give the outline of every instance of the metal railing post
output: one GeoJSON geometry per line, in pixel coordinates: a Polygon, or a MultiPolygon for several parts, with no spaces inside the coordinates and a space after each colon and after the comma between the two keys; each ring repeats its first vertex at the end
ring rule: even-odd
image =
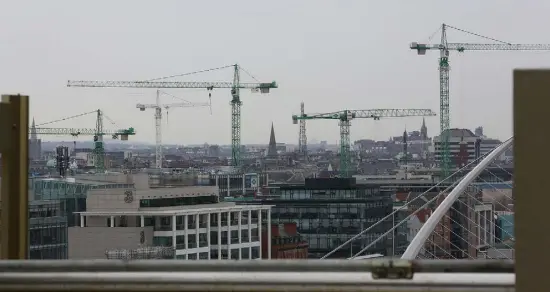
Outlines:
{"type": "Polygon", "coordinates": [[[29,97],[20,95],[2,95],[0,101],[0,151],[2,157],[3,176],[0,189],[1,215],[0,259],[28,259],[28,156],[29,97]]]}

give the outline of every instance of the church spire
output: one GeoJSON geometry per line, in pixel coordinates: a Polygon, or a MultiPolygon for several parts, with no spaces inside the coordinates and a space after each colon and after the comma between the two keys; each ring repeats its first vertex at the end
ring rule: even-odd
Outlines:
{"type": "Polygon", "coordinates": [[[30,136],[31,140],[36,141],[38,139],[37,136],[36,126],[35,123],[35,119],[33,118],[31,127],[31,131],[30,136]]]}
{"type": "Polygon", "coordinates": [[[421,138],[422,140],[426,140],[428,139],[427,128],[425,122],[425,118],[423,118],[423,120],[420,132],[421,132],[421,138]]]}
{"type": "Polygon", "coordinates": [[[272,121],[270,137],[269,143],[267,156],[271,158],[276,158],[277,156],[277,148],[275,135],[273,122],[272,121]]]}

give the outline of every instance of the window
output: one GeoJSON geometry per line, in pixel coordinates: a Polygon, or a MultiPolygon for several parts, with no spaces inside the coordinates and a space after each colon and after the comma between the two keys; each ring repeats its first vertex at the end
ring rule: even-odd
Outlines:
{"type": "Polygon", "coordinates": [[[140,199],[140,207],[164,207],[183,206],[188,205],[209,204],[213,204],[218,202],[218,198],[215,194],[211,196],[187,197],[164,198],[140,199]]]}

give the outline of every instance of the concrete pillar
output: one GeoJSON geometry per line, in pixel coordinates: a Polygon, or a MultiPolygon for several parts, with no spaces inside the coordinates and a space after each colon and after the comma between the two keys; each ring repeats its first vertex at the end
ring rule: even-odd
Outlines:
{"type": "MultiPolygon", "coordinates": [[[[248,242],[251,243],[252,241],[252,210],[248,210],[248,242]]],[[[248,249],[249,251],[249,259],[252,259],[252,248],[250,245],[248,249]]]]}
{"type": "MultiPolygon", "coordinates": [[[[199,238],[200,230],[199,225],[200,227],[200,216],[199,214],[195,214],[195,233],[196,237],[195,238],[196,248],[198,248],[200,243],[199,242],[199,238]]],[[[198,251],[197,253],[197,260],[198,258],[198,251]]]]}
{"type": "Polygon", "coordinates": [[[218,218],[218,223],[217,221],[218,229],[217,227],[218,231],[217,233],[218,239],[218,260],[220,260],[222,259],[221,248],[222,243],[221,240],[222,229],[221,224],[222,217],[221,216],[221,212],[218,212],[217,216],[218,218]]]}
{"type": "Polygon", "coordinates": [[[267,210],[267,245],[268,259],[271,259],[271,246],[272,241],[271,238],[272,237],[271,234],[272,229],[271,226],[271,208],[270,208],[268,209],[267,210]]]}
{"type": "MultiPolygon", "coordinates": [[[[262,234],[262,211],[260,208],[258,211],[258,238],[261,238],[262,234]]],[[[261,245],[260,243],[259,252],[259,257],[261,260],[262,256],[262,250],[261,245]]],[[[260,242],[261,244],[261,239],[260,242]]]]}
{"type": "Polygon", "coordinates": [[[207,216],[207,225],[206,229],[207,235],[208,256],[209,261],[211,258],[211,213],[208,213],[207,216]]]}
{"type": "Polygon", "coordinates": [[[230,194],[230,176],[232,175],[227,174],[227,195],[229,198],[230,194]]]}
{"type": "Polygon", "coordinates": [[[84,215],[80,215],[80,227],[85,227],[85,217],[84,215]]]}
{"type": "Polygon", "coordinates": [[[176,247],[176,215],[172,215],[171,221],[172,233],[172,245],[175,249],[176,247]]]}
{"type": "MultiPolygon", "coordinates": [[[[187,214],[182,216],[184,216],[184,231],[183,229],[184,237],[184,249],[187,250],[188,248],[188,216],[187,214]]],[[[188,255],[186,251],[185,256],[186,261],[188,259],[188,255]]]]}
{"type": "MultiPolygon", "coordinates": [[[[242,211],[238,211],[238,240],[239,246],[242,242],[242,221],[241,223],[242,215],[242,211]]],[[[239,260],[242,260],[242,249],[243,248],[239,247],[239,251],[238,252],[239,256],[239,260]]]]}
{"type": "Polygon", "coordinates": [[[227,219],[228,217],[227,224],[227,234],[228,238],[227,245],[228,259],[231,259],[231,212],[229,211],[226,213],[228,214],[227,219]]]}
{"type": "Polygon", "coordinates": [[[110,216],[110,227],[114,227],[115,225],[115,221],[114,218],[115,220],[114,216],[110,216]]]}

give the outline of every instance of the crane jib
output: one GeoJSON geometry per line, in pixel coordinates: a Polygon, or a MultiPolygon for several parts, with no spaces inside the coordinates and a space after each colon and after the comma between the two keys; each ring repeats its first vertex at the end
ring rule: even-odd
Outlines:
{"type": "MultiPolygon", "coordinates": [[[[220,88],[234,88],[234,82],[193,82],[171,81],[150,81],[89,81],[77,80],[75,81],[69,80],[66,87],[116,87],[139,88],[203,88],[207,89],[220,88]]],[[[278,84],[274,81],[269,83],[239,83],[238,88],[267,90],[273,88],[278,88],[278,84]]]]}

